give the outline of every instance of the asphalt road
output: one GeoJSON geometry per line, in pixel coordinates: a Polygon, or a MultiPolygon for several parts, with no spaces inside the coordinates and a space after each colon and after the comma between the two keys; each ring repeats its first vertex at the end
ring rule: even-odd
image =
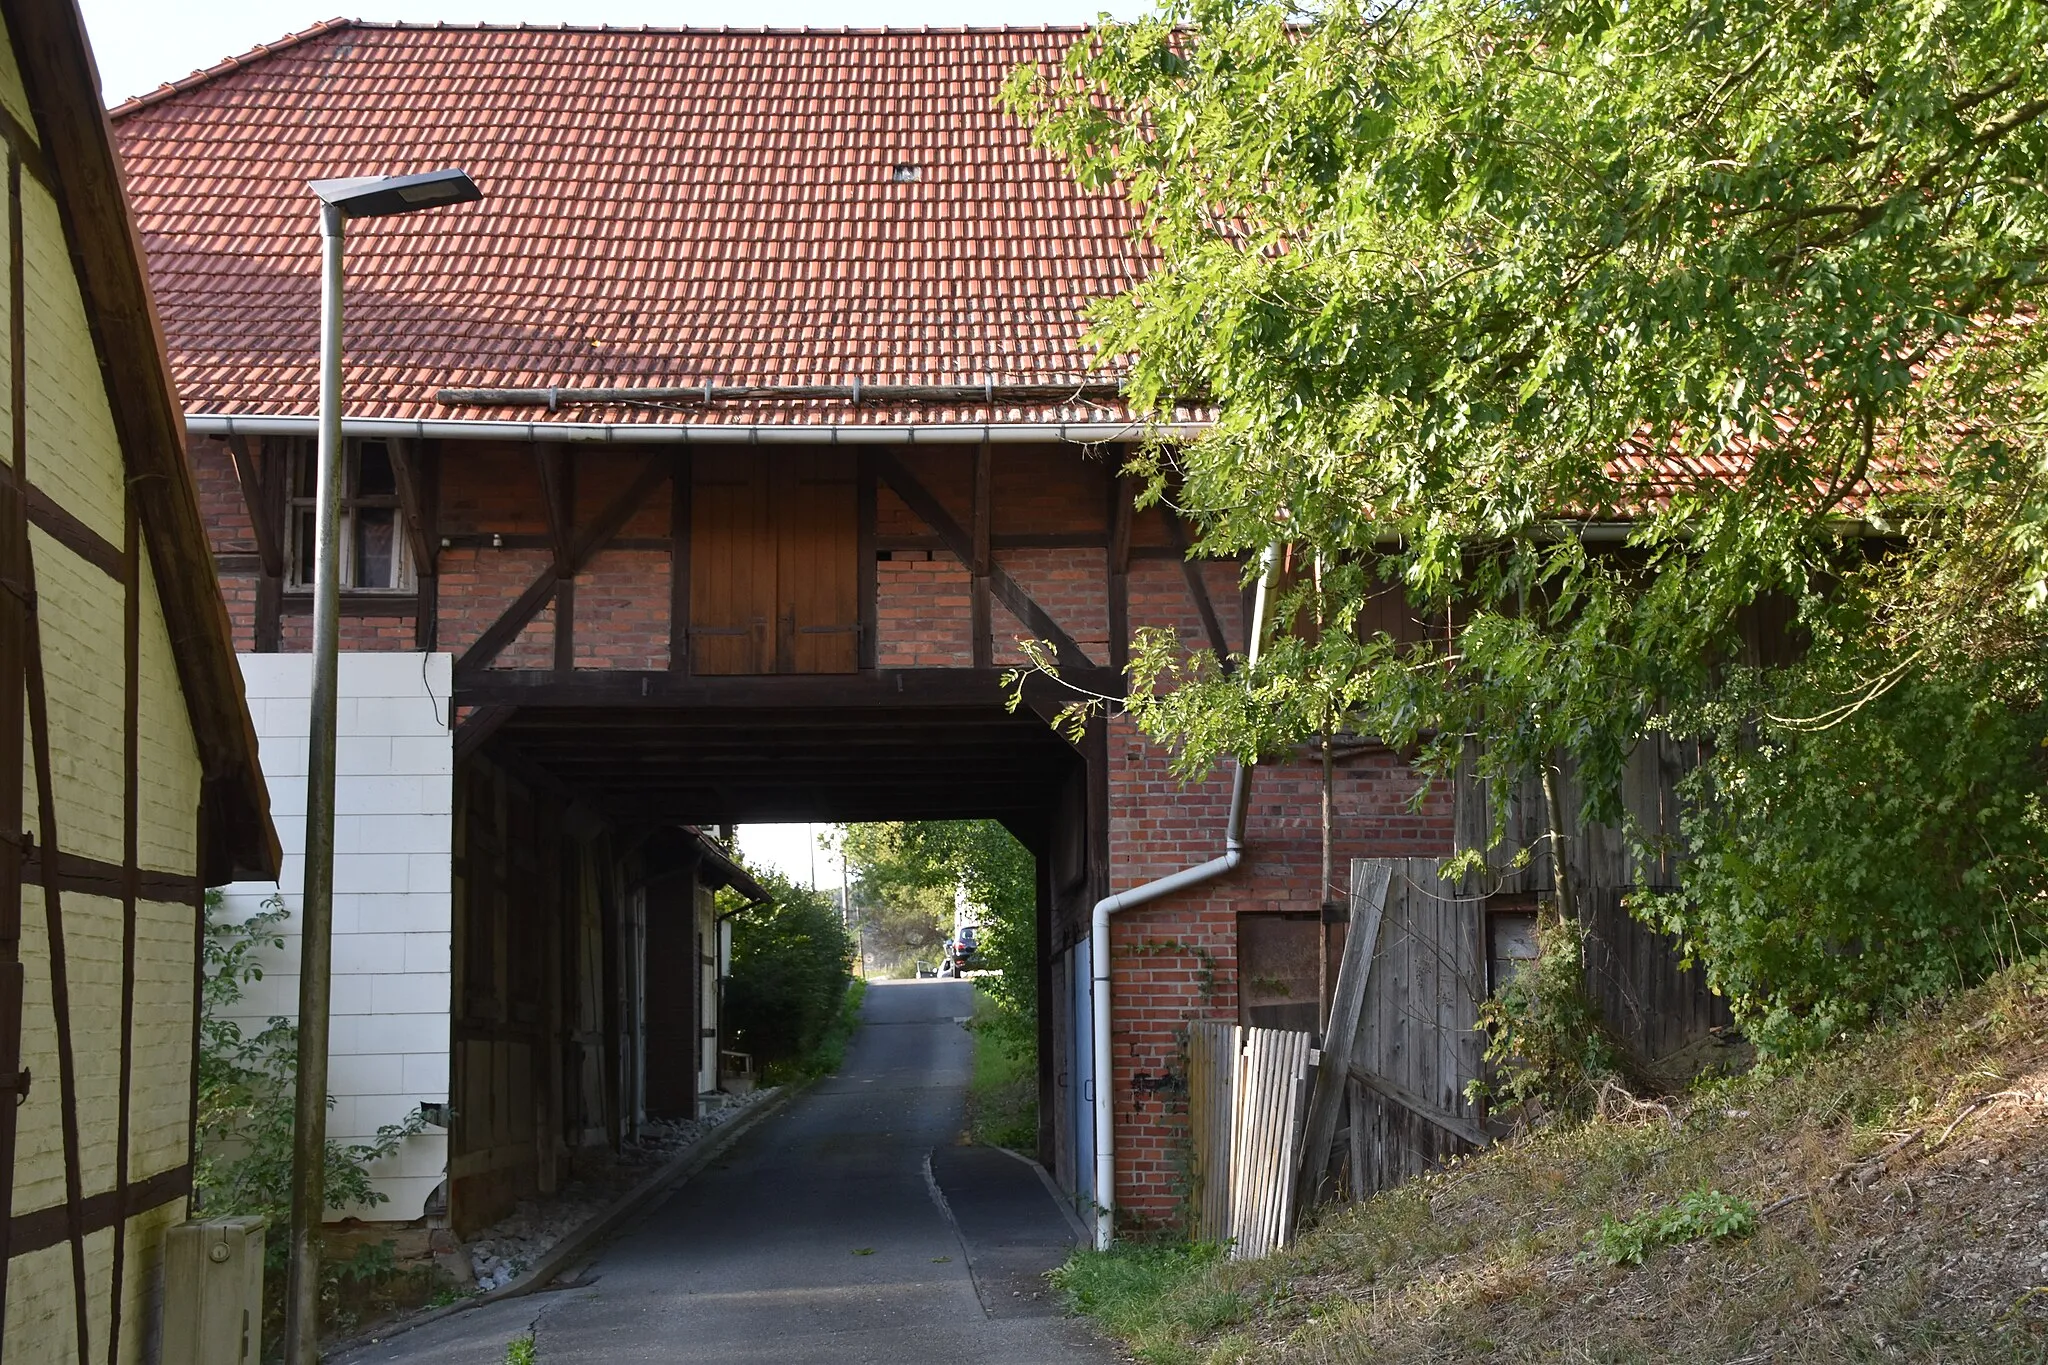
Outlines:
{"type": "Polygon", "coordinates": [[[573,1285],[455,1315],[345,1357],[348,1365],[502,1365],[509,1341],[531,1330],[540,1365],[595,1365],[604,1362],[950,1365],[1107,1362],[1115,1358],[1085,1327],[1059,1313],[1039,1276],[1063,1258],[1075,1233],[1033,1168],[1004,1153],[958,1146],[973,1041],[957,1022],[973,1008],[966,982],[877,983],[868,990],[863,1018],[842,1070],[745,1135],[714,1164],[671,1192],[577,1273],[573,1285]]]}

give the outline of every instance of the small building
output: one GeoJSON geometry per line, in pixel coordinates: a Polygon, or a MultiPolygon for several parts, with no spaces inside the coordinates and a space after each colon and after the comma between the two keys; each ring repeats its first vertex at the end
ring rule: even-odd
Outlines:
{"type": "Polygon", "coordinates": [[[63,1360],[145,1360],[161,1297],[164,1233],[185,1218],[192,1181],[201,924],[205,887],[236,877],[274,877],[279,856],[174,392],[85,37],[72,4],[0,3],[0,143],[5,155],[5,391],[0,414],[0,757],[0,1014],[0,1316],[0,1360],[26,1365],[63,1360]]]}

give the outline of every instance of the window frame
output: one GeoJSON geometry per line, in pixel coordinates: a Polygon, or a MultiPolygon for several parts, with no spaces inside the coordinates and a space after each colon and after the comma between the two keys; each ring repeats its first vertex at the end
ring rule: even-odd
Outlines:
{"type": "MultiPolygon", "coordinates": [[[[417,593],[417,580],[405,524],[403,502],[396,488],[400,460],[392,458],[394,486],[392,494],[359,494],[361,453],[365,446],[382,446],[391,452],[399,443],[392,438],[354,438],[344,440],[343,493],[340,512],[341,589],[344,594],[399,596],[417,593]],[[390,510],[392,523],[392,582],[388,585],[363,586],[356,582],[356,515],[359,510],[390,510]]],[[[286,556],[286,591],[310,594],[315,584],[302,574],[302,549],[309,576],[314,551],[304,545],[304,528],[317,508],[317,443],[307,441],[296,443],[288,473],[285,504],[286,556]]]]}

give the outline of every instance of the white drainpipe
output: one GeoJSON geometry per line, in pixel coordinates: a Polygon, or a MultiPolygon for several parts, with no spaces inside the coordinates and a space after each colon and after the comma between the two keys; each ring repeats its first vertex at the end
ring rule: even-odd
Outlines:
{"type": "MultiPolygon", "coordinates": [[[[1241,864],[1251,764],[1239,757],[1234,773],[1223,855],[1104,898],[1093,906],[1091,930],[1095,1160],[1094,1196],[1097,1206],[1094,1247],[1107,1251],[1113,1236],[1115,1162],[1111,1028],[1111,972],[1109,917],[1116,912],[1167,896],[1230,872],[1241,864]]],[[[1266,550],[1256,592],[1248,643],[1248,666],[1258,662],[1269,588],[1279,558],[1278,544],[1266,550]]]]}

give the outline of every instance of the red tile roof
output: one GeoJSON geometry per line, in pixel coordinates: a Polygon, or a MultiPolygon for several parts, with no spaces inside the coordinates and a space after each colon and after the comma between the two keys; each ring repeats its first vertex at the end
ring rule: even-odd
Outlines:
{"type": "MultiPolygon", "coordinates": [[[[1115,195],[1089,194],[996,105],[1001,84],[1018,64],[1056,62],[1084,30],[1070,28],[801,31],[409,26],[332,20],[113,110],[177,380],[189,413],[312,414],[316,393],[317,221],[308,179],[464,166],[486,193],[483,204],[352,225],[348,256],[348,413],[363,417],[549,419],[545,409],[451,408],[434,400],[441,386],[1061,382],[1091,377],[1081,309],[1129,284],[1144,262],[1128,207],[1115,195]]],[[[894,411],[803,403],[689,412],[563,407],[558,421],[1101,421],[1099,406],[894,411]]]]}

